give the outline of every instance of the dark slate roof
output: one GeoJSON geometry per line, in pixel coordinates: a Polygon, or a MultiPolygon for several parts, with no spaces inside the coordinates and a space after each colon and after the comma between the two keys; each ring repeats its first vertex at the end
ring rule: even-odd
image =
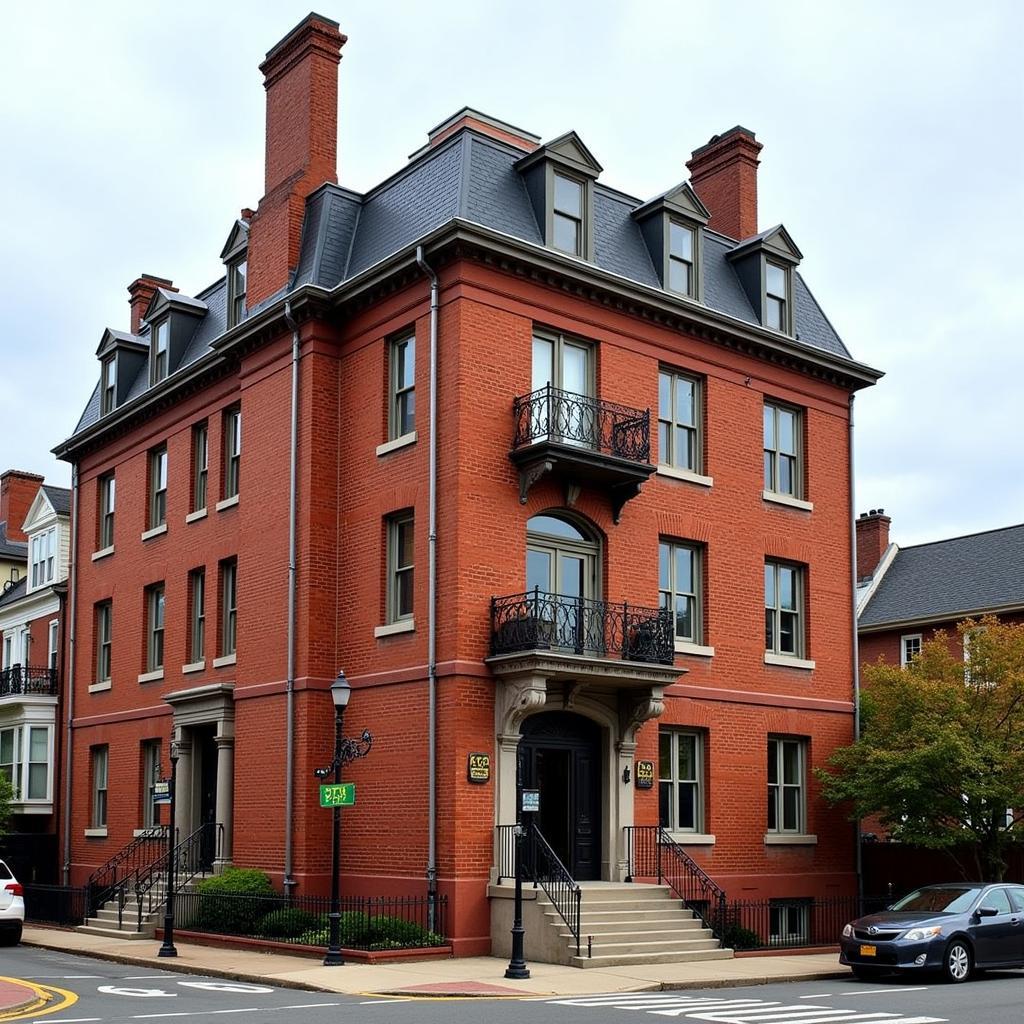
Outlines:
{"type": "MultiPolygon", "coordinates": [[[[353,278],[456,217],[540,246],[543,238],[522,177],[515,167],[524,152],[465,128],[441,144],[417,153],[406,167],[364,195],[327,183],[308,196],[299,259],[291,287],[312,284],[331,289],[353,278]]],[[[606,271],[650,287],[660,288],[658,276],[633,214],[644,203],[596,181],[594,188],[594,264],[606,271]]],[[[706,306],[756,326],[759,321],[726,256],[738,243],[708,230],[703,248],[704,302],[706,306]]],[[[795,317],[797,342],[833,356],[852,358],[799,275],[795,275],[795,317]]],[[[208,306],[177,369],[195,362],[226,329],[226,282],[223,278],[197,297],[208,306]]],[[[98,384],[75,430],[75,434],[95,422],[99,414],[98,384]]],[[[124,400],[130,401],[148,390],[148,368],[144,363],[124,400]]],[[[260,309],[277,300],[284,291],[260,303],[260,309]]],[[[139,333],[148,339],[148,326],[139,333]]]]}
{"type": "Polygon", "coordinates": [[[3,590],[0,594],[0,608],[1,608],[13,603],[25,595],[27,587],[27,576],[23,576],[20,580],[3,590]]]}
{"type": "Polygon", "coordinates": [[[28,552],[27,542],[16,541],[7,539],[7,523],[4,521],[0,523],[0,557],[4,557],[10,559],[27,560],[28,552]]]}
{"type": "Polygon", "coordinates": [[[1024,525],[1010,527],[899,549],[873,595],[858,618],[861,628],[889,623],[950,616],[1024,604],[1024,525]]]}
{"type": "Polygon", "coordinates": [[[70,516],[71,506],[71,493],[70,489],[57,487],[48,485],[43,485],[42,489],[55,512],[60,516],[70,516]]]}

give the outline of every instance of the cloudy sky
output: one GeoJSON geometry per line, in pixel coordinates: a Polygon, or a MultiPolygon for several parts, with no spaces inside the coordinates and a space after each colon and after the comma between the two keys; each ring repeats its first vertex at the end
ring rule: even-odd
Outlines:
{"type": "MultiPolygon", "coordinates": [[[[466,103],[549,138],[575,128],[606,169],[602,181],[646,198],[681,180],[690,151],[737,122],[755,130],[764,147],[759,175],[761,227],[784,221],[804,253],[804,275],[855,357],[887,371],[882,383],[856,400],[858,508],[884,507],[893,517],[894,539],[909,543],[1024,521],[1021,381],[1024,377],[1024,295],[1019,248],[1024,222],[1024,83],[1020,55],[1024,5],[1017,0],[867,2],[728,0],[424,3],[411,0],[316,0],[349,37],[341,64],[339,168],[340,182],[361,192],[400,167],[434,125],[466,103]]],[[[68,483],[71,474],[48,451],[71,431],[99,373],[94,352],[104,326],[128,327],[127,284],[142,271],[168,277],[191,295],[221,274],[218,254],[240,206],[256,206],[262,192],[264,94],[257,66],[266,50],[309,11],[311,0],[44,3],[6,6],[0,81],[0,462],[68,483]]]]}

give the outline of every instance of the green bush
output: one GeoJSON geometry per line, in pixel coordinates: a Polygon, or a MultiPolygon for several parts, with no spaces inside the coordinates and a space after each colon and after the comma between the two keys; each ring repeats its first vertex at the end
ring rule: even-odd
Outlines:
{"type": "Polygon", "coordinates": [[[318,926],[319,918],[315,915],[294,907],[286,907],[281,909],[271,911],[259,922],[255,933],[261,937],[287,939],[296,939],[305,932],[318,926]]]}
{"type": "MultiPolygon", "coordinates": [[[[340,934],[342,947],[376,951],[393,949],[426,948],[444,945],[446,941],[443,936],[429,931],[417,924],[397,917],[383,915],[377,916],[351,911],[340,914],[340,934]]],[[[329,941],[329,917],[322,914],[316,926],[309,929],[300,936],[298,941],[303,944],[315,946],[326,946],[329,941]]]]}
{"type": "Polygon", "coordinates": [[[748,950],[763,946],[760,936],[755,932],[736,923],[727,926],[723,931],[721,937],[721,944],[725,947],[737,950],[748,950]]]}
{"type": "Polygon", "coordinates": [[[196,914],[191,925],[197,929],[229,934],[251,935],[257,932],[257,925],[267,914],[269,906],[268,899],[277,896],[268,876],[263,872],[252,869],[228,868],[222,874],[205,879],[195,887],[200,896],[196,914]]]}

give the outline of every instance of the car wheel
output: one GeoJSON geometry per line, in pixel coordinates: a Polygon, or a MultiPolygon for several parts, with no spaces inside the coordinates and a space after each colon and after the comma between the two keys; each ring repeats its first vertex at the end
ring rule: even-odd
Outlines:
{"type": "Polygon", "coordinates": [[[0,945],[9,946],[17,945],[20,941],[22,936],[22,927],[19,922],[15,929],[0,931],[0,945]]]}
{"type": "Polygon", "coordinates": [[[943,976],[946,981],[952,983],[962,983],[970,978],[972,970],[972,955],[969,947],[964,940],[955,939],[946,948],[943,961],[943,976]]]}
{"type": "Polygon", "coordinates": [[[866,981],[873,981],[880,977],[882,972],[877,968],[858,966],[851,966],[853,976],[859,980],[866,981]]]}

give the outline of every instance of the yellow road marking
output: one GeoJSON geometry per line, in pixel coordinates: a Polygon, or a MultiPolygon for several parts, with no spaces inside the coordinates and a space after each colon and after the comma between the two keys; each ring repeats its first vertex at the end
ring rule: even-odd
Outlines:
{"type": "Polygon", "coordinates": [[[14,1012],[6,1014],[0,1013],[0,1024],[48,1015],[68,1008],[78,1001],[79,995],[71,991],[51,986],[41,986],[24,979],[0,976],[0,981],[4,981],[24,987],[34,992],[37,998],[35,1002],[14,1012]]]}

